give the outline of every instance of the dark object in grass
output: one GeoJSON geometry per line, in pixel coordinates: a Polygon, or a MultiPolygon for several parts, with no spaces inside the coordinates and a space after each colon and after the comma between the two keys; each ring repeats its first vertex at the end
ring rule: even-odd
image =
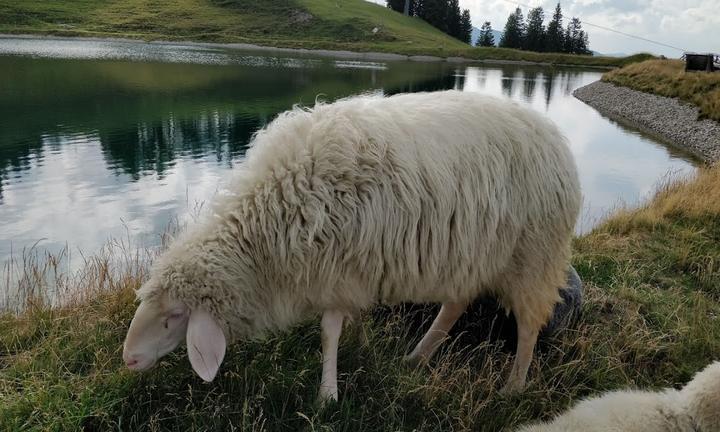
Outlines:
{"type": "Polygon", "coordinates": [[[684,55],[686,63],[685,68],[686,71],[697,71],[714,72],[714,60],[715,56],[712,54],[705,54],[685,53],[684,55]]]}
{"type": "Polygon", "coordinates": [[[556,304],[554,310],[552,318],[543,330],[541,331],[540,338],[544,338],[551,337],[566,328],[575,324],[580,315],[583,298],[583,285],[580,277],[571,265],[567,272],[566,286],[560,292],[563,301],[556,304]]]}
{"type": "MultiPolygon", "coordinates": [[[[501,342],[504,350],[514,352],[517,340],[517,328],[513,314],[506,315],[505,310],[492,298],[480,298],[470,305],[467,311],[458,321],[449,334],[454,346],[475,346],[484,341],[501,342]]],[[[556,303],[552,318],[542,330],[538,339],[538,349],[542,350],[547,341],[551,340],[563,330],[574,325],[580,316],[583,297],[583,284],[575,269],[571,265],[567,272],[567,278],[565,286],[560,292],[563,301],[556,303]]],[[[428,305],[404,304],[399,306],[379,308],[374,314],[375,318],[385,320],[389,314],[399,314],[411,337],[418,340],[426,332],[439,310],[439,305],[428,305]]]]}

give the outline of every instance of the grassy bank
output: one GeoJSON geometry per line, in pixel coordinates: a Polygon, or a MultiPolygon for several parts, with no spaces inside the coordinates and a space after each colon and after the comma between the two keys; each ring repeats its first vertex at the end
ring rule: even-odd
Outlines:
{"type": "Polygon", "coordinates": [[[720,73],[690,72],[684,72],[684,63],[679,60],[649,60],[629,65],[622,68],[607,72],[602,79],[608,82],[641,91],[668,97],[674,97],[695,105],[699,108],[701,117],[720,121],[720,73]]]}
{"type": "MultiPolygon", "coordinates": [[[[339,356],[341,402],[320,411],[314,403],[320,372],[318,323],[312,322],[266,340],[232,345],[216,381],[207,385],[193,374],[181,348],[148,374],[132,374],[123,368],[120,356],[123,337],[134,308],[132,291],[144,277],[142,258],[124,259],[122,268],[113,268],[112,259],[90,260],[82,276],[65,283],[89,295],[65,308],[51,309],[35,299],[25,314],[0,316],[0,430],[327,430],[350,431],[406,430],[497,430],[539,418],[548,418],[582,396],[623,386],[662,387],[685,383],[693,373],[720,356],[720,188],[720,167],[701,170],[698,179],[662,186],[654,199],[640,209],[620,211],[588,235],[575,239],[573,263],[586,283],[586,301],[579,325],[548,342],[534,360],[526,393],[505,398],[497,393],[511,364],[511,356],[497,344],[479,343],[465,333],[445,346],[430,368],[412,371],[401,364],[400,357],[420,335],[420,329],[407,323],[402,314],[374,314],[359,321],[344,334],[339,356]]],[[[27,281],[29,294],[38,290],[31,278],[27,281]]]]}
{"type": "Polygon", "coordinates": [[[510,49],[490,48],[474,48],[448,36],[419,19],[406,17],[387,8],[361,0],[180,0],[172,3],[172,7],[158,0],[66,0],[59,2],[18,2],[14,0],[0,0],[0,33],[29,34],[45,34],[66,36],[119,37],[147,40],[172,40],[237,43],[248,43],[276,47],[383,52],[416,55],[541,62],[548,63],[608,67],[619,66],[650,57],[646,55],[623,58],[582,56],[548,53],[536,53],[510,49]]]}

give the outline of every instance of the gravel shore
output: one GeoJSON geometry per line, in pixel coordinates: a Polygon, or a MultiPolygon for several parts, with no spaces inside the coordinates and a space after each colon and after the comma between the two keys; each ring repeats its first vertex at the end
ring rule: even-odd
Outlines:
{"type": "Polygon", "coordinates": [[[574,90],[573,95],[577,98],[605,114],[631,123],[638,128],[667,139],[670,143],[695,155],[709,163],[720,161],[720,123],[712,120],[698,120],[698,109],[675,99],[649,94],[603,82],[598,81],[574,90]]]}

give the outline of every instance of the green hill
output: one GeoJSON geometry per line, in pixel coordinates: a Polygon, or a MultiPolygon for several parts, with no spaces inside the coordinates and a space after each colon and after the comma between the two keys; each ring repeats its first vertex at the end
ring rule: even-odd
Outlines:
{"type": "Polygon", "coordinates": [[[0,0],[0,33],[23,34],[48,34],[65,36],[120,37],[148,40],[171,40],[238,43],[246,43],[276,47],[316,49],[337,49],[364,52],[387,52],[411,55],[428,55],[485,60],[505,60],[610,67],[645,59],[650,56],[621,58],[583,56],[549,53],[538,53],[502,48],[474,48],[446,35],[418,18],[407,17],[382,6],[362,0],[177,0],[171,3],[158,0],[89,0],[33,1],[0,0]]]}
{"type": "Polygon", "coordinates": [[[463,43],[448,36],[419,19],[405,17],[384,7],[360,0],[178,0],[170,6],[167,2],[156,0],[70,0],[49,2],[0,0],[0,32],[13,33],[49,33],[65,35],[120,36],[133,38],[230,42],[242,42],[287,47],[372,49],[385,51],[424,52],[428,49],[461,49],[467,47],[463,43]]]}

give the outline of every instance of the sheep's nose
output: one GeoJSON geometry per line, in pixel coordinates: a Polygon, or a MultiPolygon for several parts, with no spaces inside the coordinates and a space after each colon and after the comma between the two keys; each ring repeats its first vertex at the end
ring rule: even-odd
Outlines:
{"type": "Polygon", "coordinates": [[[141,360],[139,356],[135,355],[129,355],[123,354],[123,359],[127,367],[132,369],[136,367],[140,364],[141,360]]]}

